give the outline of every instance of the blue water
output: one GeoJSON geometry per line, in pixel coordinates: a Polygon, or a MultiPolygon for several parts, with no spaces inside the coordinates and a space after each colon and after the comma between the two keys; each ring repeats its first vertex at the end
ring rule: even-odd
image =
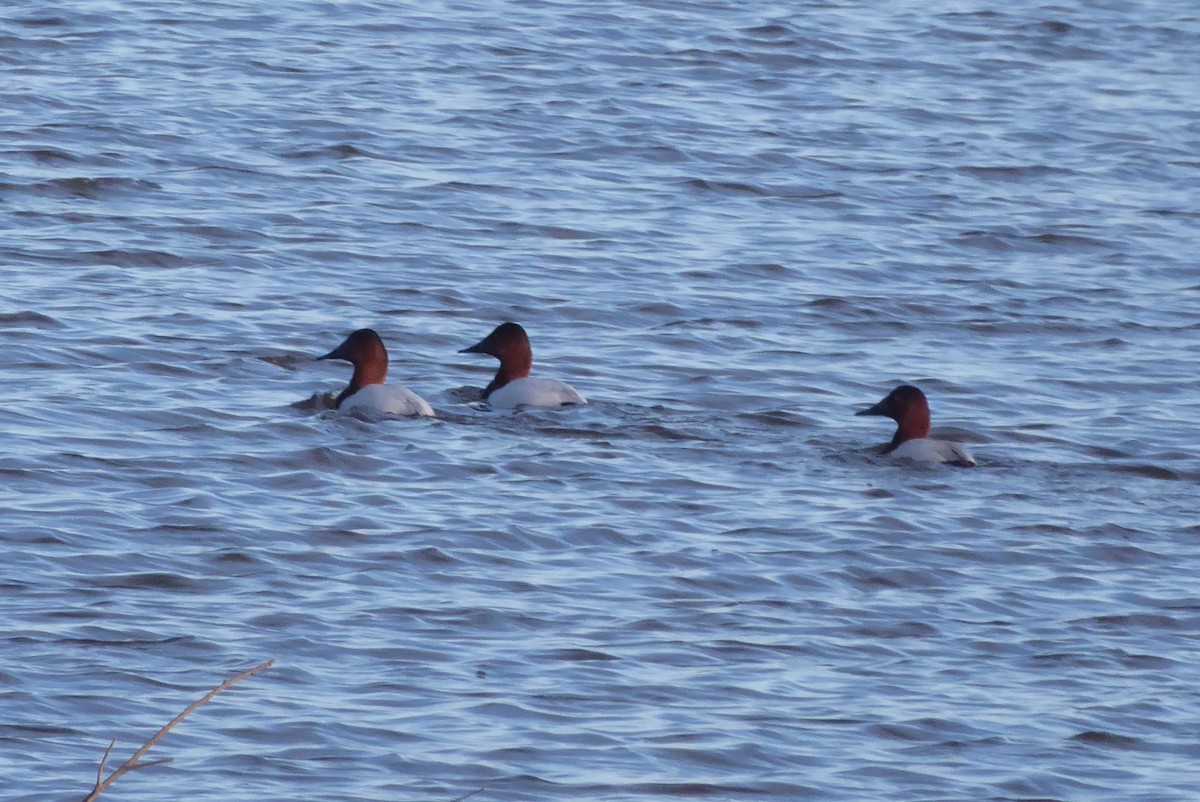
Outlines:
{"type": "Polygon", "coordinates": [[[0,21],[0,324],[7,389],[0,439],[0,799],[82,799],[111,738],[110,771],[184,707],[229,676],[271,657],[278,663],[194,712],[148,755],[175,760],[123,776],[104,799],[505,800],[1193,800],[1200,796],[1199,386],[1200,16],[1190,2],[980,5],[473,2],[429,4],[78,3],[14,10],[0,21]],[[589,398],[588,406],[498,415],[468,401],[495,369],[490,359],[457,354],[506,319],[530,330],[538,375],[564,378],[589,398]],[[345,364],[313,361],[361,326],[377,328],[391,351],[391,376],[431,401],[437,419],[377,420],[334,415],[325,400],[349,379],[345,364]],[[905,381],[925,389],[938,433],[966,442],[981,464],[973,470],[897,464],[878,454],[891,422],[853,415],[905,381]]]}

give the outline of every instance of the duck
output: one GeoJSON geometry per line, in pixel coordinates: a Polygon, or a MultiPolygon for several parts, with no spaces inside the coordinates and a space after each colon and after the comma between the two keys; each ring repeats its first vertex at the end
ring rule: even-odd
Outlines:
{"type": "Polygon", "coordinates": [[[552,407],[588,403],[583,395],[563,381],[551,378],[531,377],[532,352],[528,336],[524,328],[516,322],[503,322],[486,337],[470,347],[462,349],[458,353],[479,353],[491,355],[500,361],[500,366],[494,378],[484,390],[482,396],[494,409],[509,409],[521,406],[552,407]]]}
{"type": "Polygon", "coordinates": [[[415,393],[402,386],[394,384],[385,384],[388,368],[388,354],[383,342],[377,332],[369,328],[355,330],[335,349],[316,359],[321,360],[334,359],[348,361],[355,367],[350,382],[335,400],[335,408],[343,412],[360,409],[402,416],[434,416],[434,411],[426,401],[415,393]]]}
{"type": "Polygon", "coordinates": [[[885,446],[882,453],[898,458],[929,462],[945,463],[961,467],[972,467],[977,464],[974,458],[962,444],[928,437],[931,419],[927,398],[920,389],[912,385],[900,385],[872,407],[857,412],[856,416],[885,416],[897,422],[898,427],[890,443],[885,446]]]}

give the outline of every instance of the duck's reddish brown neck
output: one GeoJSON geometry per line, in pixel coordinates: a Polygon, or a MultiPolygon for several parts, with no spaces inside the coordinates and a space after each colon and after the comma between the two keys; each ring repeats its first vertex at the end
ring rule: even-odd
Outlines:
{"type": "Polygon", "coordinates": [[[528,343],[509,344],[503,352],[496,355],[500,360],[500,366],[494,378],[484,391],[483,396],[486,400],[490,394],[512,381],[526,377],[530,375],[533,363],[531,349],[528,343]]]}
{"type": "Polygon", "coordinates": [[[362,347],[353,360],[354,370],[349,384],[336,399],[335,406],[340,407],[343,401],[365,386],[385,383],[388,369],[388,363],[386,351],[381,342],[362,347]]]}
{"type": "Polygon", "coordinates": [[[883,453],[889,453],[905,442],[915,439],[919,439],[927,437],[930,431],[930,415],[927,403],[924,398],[915,398],[909,400],[907,407],[896,418],[898,427],[890,443],[883,453]]]}

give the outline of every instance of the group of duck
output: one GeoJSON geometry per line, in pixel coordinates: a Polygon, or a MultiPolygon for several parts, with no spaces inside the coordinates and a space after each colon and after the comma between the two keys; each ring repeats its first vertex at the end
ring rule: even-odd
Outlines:
{"type": "MultiPolygon", "coordinates": [[[[459,352],[487,354],[499,360],[500,366],[495,376],[482,393],[482,397],[493,409],[514,409],[520,407],[551,407],[588,403],[583,395],[561,380],[531,376],[532,351],[526,330],[516,322],[505,322],[496,327],[488,336],[459,352]]],[[[432,407],[420,396],[400,385],[387,384],[388,356],[384,342],[374,330],[365,328],[353,332],[336,348],[317,359],[345,360],[354,367],[350,383],[335,399],[335,408],[341,411],[359,409],[401,416],[435,416],[432,407]]],[[[897,429],[891,441],[883,449],[883,453],[897,458],[969,467],[975,465],[975,459],[961,444],[929,437],[931,419],[927,400],[920,388],[902,384],[876,404],[855,414],[889,417],[897,423],[897,429]]]]}

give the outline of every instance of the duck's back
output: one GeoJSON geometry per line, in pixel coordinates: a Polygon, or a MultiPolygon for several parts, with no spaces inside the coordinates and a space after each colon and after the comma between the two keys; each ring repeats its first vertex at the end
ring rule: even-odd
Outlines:
{"type": "Polygon", "coordinates": [[[434,411],[425,400],[403,386],[386,384],[371,384],[361,388],[343,401],[339,409],[346,412],[355,409],[366,409],[389,414],[404,416],[434,416],[434,411]]]}
{"type": "Polygon", "coordinates": [[[533,377],[527,377],[511,381],[488,395],[488,402],[495,408],[511,408],[519,406],[535,406],[550,407],[571,404],[587,404],[586,399],[576,390],[561,380],[551,378],[533,377]]]}
{"type": "Polygon", "coordinates": [[[957,443],[929,438],[919,438],[905,441],[889,453],[894,457],[931,462],[948,463],[965,467],[975,466],[976,461],[966,448],[957,443]]]}

